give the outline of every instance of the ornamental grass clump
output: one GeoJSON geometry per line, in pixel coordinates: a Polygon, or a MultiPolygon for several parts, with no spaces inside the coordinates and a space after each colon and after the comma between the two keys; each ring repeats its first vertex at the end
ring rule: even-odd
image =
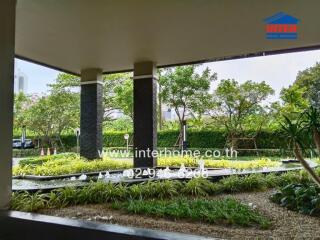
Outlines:
{"type": "Polygon", "coordinates": [[[112,204],[113,209],[123,210],[129,213],[166,218],[177,220],[185,219],[188,220],[219,224],[238,225],[247,227],[250,226],[258,226],[261,228],[266,229],[271,226],[271,221],[246,205],[232,198],[227,198],[219,200],[196,199],[178,198],[179,199],[165,200],[151,200],[139,201],[117,202],[112,204]]]}

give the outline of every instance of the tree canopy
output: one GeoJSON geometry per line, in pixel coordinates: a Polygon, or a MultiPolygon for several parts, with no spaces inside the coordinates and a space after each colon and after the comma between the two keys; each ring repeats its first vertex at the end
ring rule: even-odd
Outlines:
{"type": "Polygon", "coordinates": [[[186,116],[194,116],[201,117],[207,110],[208,105],[211,98],[210,92],[210,87],[212,82],[217,79],[217,73],[211,73],[210,69],[206,68],[201,74],[196,71],[196,65],[190,65],[188,66],[182,66],[168,69],[160,76],[159,83],[161,87],[161,91],[160,95],[164,103],[165,103],[174,110],[178,117],[180,124],[186,119],[186,116]]]}
{"type": "Polygon", "coordinates": [[[247,81],[241,84],[233,79],[223,79],[218,85],[215,91],[213,96],[212,109],[210,112],[212,117],[220,120],[224,125],[227,131],[230,136],[236,136],[241,134],[244,130],[244,125],[249,116],[252,120],[253,116],[256,116],[256,120],[259,115],[263,114],[265,110],[264,110],[262,105],[263,101],[267,99],[268,96],[274,93],[274,91],[269,85],[264,82],[258,83],[251,81],[247,81]]]}

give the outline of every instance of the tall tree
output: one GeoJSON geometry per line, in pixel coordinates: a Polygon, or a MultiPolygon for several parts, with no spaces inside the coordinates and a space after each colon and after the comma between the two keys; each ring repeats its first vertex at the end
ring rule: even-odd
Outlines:
{"type": "Polygon", "coordinates": [[[217,73],[211,73],[210,69],[206,68],[202,73],[197,73],[196,69],[197,65],[190,65],[188,66],[181,66],[174,68],[170,68],[164,71],[160,77],[159,82],[161,86],[161,92],[160,94],[163,101],[165,103],[171,108],[174,109],[175,113],[177,114],[180,125],[181,132],[183,123],[187,116],[201,117],[208,109],[209,105],[208,102],[211,99],[210,94],[210,87],[212,82],[217,79],[217,73]]]}
{"type": "Polygon", "coordinates": [[[267,99],[268,96],[274,93],[274,91],[269,85],[264,82],[258,83],[251,81],[247,81],[241,84],[239,84],[236,80],[232,79],[224,79],[226,80],[221,80],[216,89],[213,96],[212,109],[210,113],[212,117],[222,122],[226,128],[229,140],[232,140],[237,137],[241,136],[245,130],[244,125],[248,120],[248,119],[263,113],[263,109],[261,105],[263,101],[267,99]]]}
{"type": "Polygon", "coordinates": [[[26,95],[23,93],[19,93],[14,95],[14,128],[16,129],[20,129],[24,126],[26,125],[25,111],[28,109],[31,103],[31,97],[26,95]]]}
{"type": "Polygon", "coordinates": [[[62,145],[61,139],[61,135],[63,131],[72,130],[78,126],[79,126],[79,97],[77,93],[75,93],[64,91],[54,91],[49,95],[41,97],[29,107],[25,113],[26,124],[30,130],[36,133],[39,137],[43,137],[43,140],[51,145],[54,143],[53,139],[56,139],[62,145]]]}
{"type": "Polygon", "coordinates": [[[133,81],[129,77],[123,80],[121,84],[117,84],[114,89],[114,95],[113,102],[114,100],[114,105],[116,108],[121,110],[125,115],[131,117],[129,118],[133,119],[133,81]]]}
{"type": "Polygon", "coordinates": [[[297,113],[300,113],[304,111],[309,105],[309,101],[307,97],[305,96],[306,94],[307,88],[305,87],[301,87],[296,84],[295,84],[287,88],[283,88],[280,93],[280,98],[282,102],[281,106],[280,104],[279,112],[287,116],[293,117],[297,116],[297,113]]]}
{"type": "MultiPolygon", "coordinates": [[[[130,73],[118,73],[114,74],[103,75],[103,95],[104,117],[104,121],[108,121],[113,120],[112,114],[117,110],[119,110],[131,117],[130,108],[130,103],[132,107],[132,101],[130,97],[132,94],[132,80],[130,79],[131,75],[130,73]]],[[[55,83],[50,85],[52,92],[71,91],[75,92],[79,92],[80,82],[80,78],[69,74],[61,73],[63,74],[59,74],[55,83]]]]}

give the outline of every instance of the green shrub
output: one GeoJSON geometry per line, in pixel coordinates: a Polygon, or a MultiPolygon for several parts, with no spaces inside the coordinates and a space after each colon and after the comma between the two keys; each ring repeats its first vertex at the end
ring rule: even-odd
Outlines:
{"type": "Polygon", "coordinates": [[[164,217],[174,219],[184,219],[211,223],[246,226],[258,226],[265,229],[270,227],[271,223],[267,218],[261,215],[256,211],[234,199],[230,198],[219,200],[213,200],[199,199],[191,200],[183,198],[178,199],[168,200],[153,200],[121,202],[112,203],[112,208],[124,210],[130,213],[147,215],[149,216],[164,217]]]}
{"type": "Polygon", "coordinates": [[[74,159],[79,158],[76,153],[64,153],[62,154],[53,155],[47,156],[48,155],[42,156],[38,156],[30,158],[27,158],[20,160],[19,164],[20,166],[33,165],[41,165],[45,163],[46,162],[59,159],[64,159],[66,162],[74,159]]]}
{"type": "Polygon", "coordinates": [[[21,192],[19,193],[14,193],[12,194],[11,203],[11,208],[20,211],[34,212],[47,206],[46,195],[41,193],[42,192],[37,192],[33,194],[31,194],[27,192],[21,192]]]}
{"type": "Polygon", "coordinates": [[[281,188],[271,196],[271,200],[276,203],[291,210],[295,210],[301,213],[311,215],[320,216],[320,188],[312,183],[306,184],[296,183],[294,184],[290,184],[285,186],[281,188]]]}
{"type": "Polygon", "coordinates": [[[180,187],[181,187],[180,182],[176,181],[164,180],[166,181],[152,182],[148,182],[144,185],[145,193],[144,197],[161,199],[170,198],[178,195],[178,191],[180,187]]]}
{"type": "Polygon", "coordinates": [[[194,178],[190,180],[185,184],[183,189],[181,190],[186,194],[187,194],[195,196],[206,196],[211,193],[212,187],[211,188],[212,183],[206,179],[204,178],[194,178]]]}
{"type": "Polygon", "coordinates": [[[224,189],[224,191],[229,192],[233,192],[254,191],[258,191],[265,190],[268,186],[267,181],[265,176],[261,174],[252,174],[242,177],[240,177],[235,175],[233,176],[227,177],[221,180],[221,183],[224,189]]]}
{"type": "MultiPolygon", "coordinates": [[[[221,149],[225,148],[226,140],[226,132],[221,130],[188,130],[188,141],[191,148],[210,148],[221,149]]],[[[261,131],[258,135],[256,141],[259,149],[283,149],[288,148],[286,139],[283,134],[279,129],[275,131],[261,131]]],[[[108,131],[103,134],[104,147],[126,147],[126,142],[124,139],[124,134],[129,133],[132,139],[132,132],[120,131],[108,131]]],[[[158,131],[158,147],[174,147],[174,146],[179,135],[179,130],[166,130],[164,131],[158,131]]],[[[73,134],[71,135],[65,135],[61,136],[62,141],[67,148],[74,147],[76,146],[76,138],[73,134]]],[[[254,148],[253,143],[249,141],[245,142],[239,142],[239,148],[246,149],[254,148]]],[[[304,143],[309,146],[313,146],[313,141],[309,135],[305,135],[304,143]]],[[[255,135],[255,132],[248,131],[250,132],[244,133],[245,136],[250,136],[255,135]]],[[[281,152],[276,154],[282,154],[281,152]]]]}
{"type": "Polygon", "coordinates": [[[40,154],[40,149],[36,148],[34,149],[13,149],[13,157],[18,158],[34,156],[39,156],[40,154]]]}

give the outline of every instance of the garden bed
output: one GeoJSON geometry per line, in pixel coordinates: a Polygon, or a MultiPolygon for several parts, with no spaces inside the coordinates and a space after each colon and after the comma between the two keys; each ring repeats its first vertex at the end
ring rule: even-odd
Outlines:
{"type": "Polygon", "coordinates": [[[246,204],[250,204],[260,212],[271,220],[272,225],[271,229],[265,230],[254,227],[245,227],[210,224],[201,222],[193,222],[182,220],[176,221],[163,218],[159,218],[147,216],[141,216],[127,213],[113,209],[107,204],[72,206],[59,209],[44,209],[39,212],[46,214],[76,219],[75,218],[106,223],[110,223],[123,225],[163,230],[191,234],[229,239],[317,239],[320,235],[320,219],[297,213],[283,208],[276,204],[270,202],[269,197],[273,191],[269,190],[264,192],[228,194],[218,195],[209,199],[219,199],[227,197],[232,197],[237,199],[246,204]]]}
{"type": "MultiPolygon", "coordinates": [[[[37,157],[24,159],[20,161],[18,166],[14,166],[13,171],[14,176],[34,175],[43,176],[52,176],[70,174],[94,172],[124,169],[128,169],[133,167],[133,159],[129,159],[125,160],[105,158],[101,160],[95,160],[89,161],[83,158],[80,158],[77,154],[71,153],[66,154],[61,154],[49,156],[37,157]]],[[[256,160],[248,161],[215,160],[204,160],[205,166],[207,168],[249,169],[261,169],[265,167],[277,167],[282,163],[275,161],[273,161],[267,158],[257,158],[256,160]]],[[[188,156],[181,157],[163,157],[158,159],[158,167],[180,167],[182,163],[187,167],[199,167],[198,159],[188,156]]]]}

